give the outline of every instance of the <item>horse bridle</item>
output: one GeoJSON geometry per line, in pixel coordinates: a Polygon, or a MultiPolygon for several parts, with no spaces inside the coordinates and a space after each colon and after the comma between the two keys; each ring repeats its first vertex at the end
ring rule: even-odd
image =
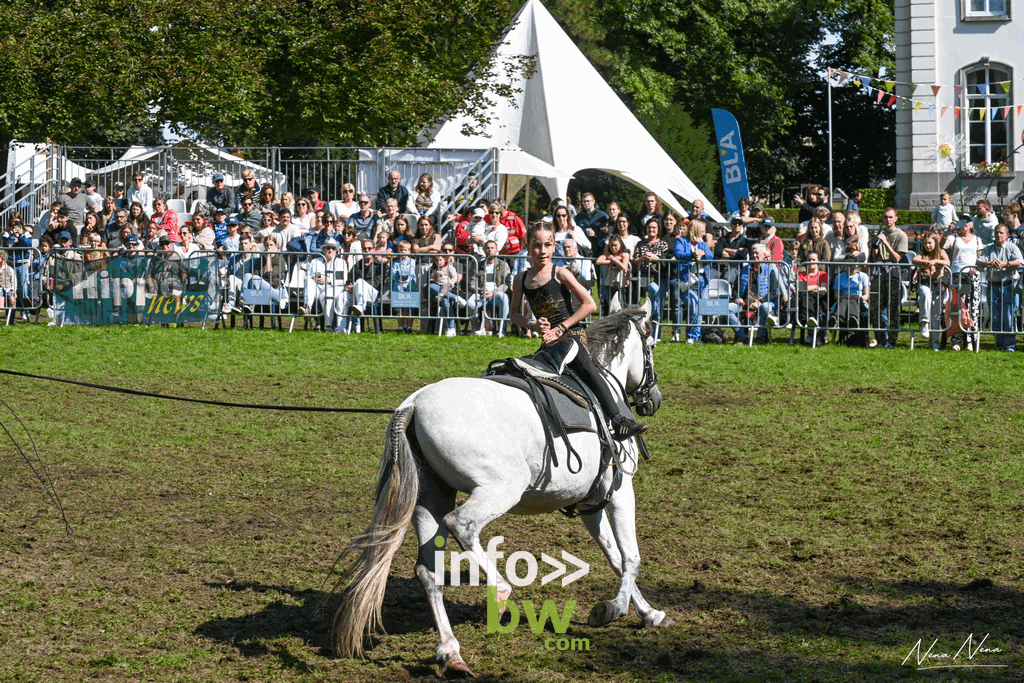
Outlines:
{"type": "Polygon", "coordinates": [[[617,385],[623,397],[628,401],[632,401],[632,406],[637,409],[637,413],[643,415],[650,415],[654,412],[645,413],[640,410],[641,406],[648,406],[648,409],[653,410],[653,400],[651,393],[656,388],[658,377],[653,368],[653,350],[647,343],[648,336],[636,320],[631,318],[631,321],[641,338],[643,351],[644,361],[643,375],[639,384],[632,392],[627,392],[624,385],[613,374],[602,368],[601,372],[617,385]]]}
{"type": "Polygon", "coordinates": [[[653,406],[653,401],[651,393],[657,385],[658,377],[653,367],[653,350],[647,342],[650,335],[646,335],[634,318],[633,323],[641,337],[643,349],[644,364],[642,377],[639,386],[628,395],[632,400],[638,414],[645,414],[640,410],[640,406],[653,406]]]}

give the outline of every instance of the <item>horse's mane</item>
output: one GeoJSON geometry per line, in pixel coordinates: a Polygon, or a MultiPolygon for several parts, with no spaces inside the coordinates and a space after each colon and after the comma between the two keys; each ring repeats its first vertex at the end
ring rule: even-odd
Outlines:
{"type": "Polygon", "coordinates": [[[626,338],[629,336],[634,319],[639,325],[644,319],[647,312],[638,308],[625,308],[612,315],[601,318],[589,325],[586,329],[586,345],[595,363],[602,367],[607,367],[610,362],[622,353],[626,338]]]}

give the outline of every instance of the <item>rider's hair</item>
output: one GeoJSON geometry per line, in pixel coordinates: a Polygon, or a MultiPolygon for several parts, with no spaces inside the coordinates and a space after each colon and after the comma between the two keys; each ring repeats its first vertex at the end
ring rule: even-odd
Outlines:
{"type": "Polygon", "coordinates": [[[541,221],[539,221],[532,224],[527,235],[527,245],[531,245],[537,232],[545,231],[554,234],[554,230],[552,225],[541,221]]]}

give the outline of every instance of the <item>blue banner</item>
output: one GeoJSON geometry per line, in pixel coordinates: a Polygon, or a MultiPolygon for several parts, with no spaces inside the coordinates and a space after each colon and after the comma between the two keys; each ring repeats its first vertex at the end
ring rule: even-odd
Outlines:
{"type": "Polygon", "coordinates": [[[739,199],[749,196],[747,176],[739,126],[735,118],[730,112],[720,109],[711,109],[713,117],[720,160],[727,211],[731,213],[737,210],[739,199]]]}

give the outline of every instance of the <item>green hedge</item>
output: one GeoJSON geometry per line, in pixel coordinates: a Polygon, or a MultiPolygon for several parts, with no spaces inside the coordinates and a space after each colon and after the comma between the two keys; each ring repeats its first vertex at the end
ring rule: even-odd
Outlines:
{"type": "Polygon", "coordinates": [[[887,207],[895,205],[895,190],[891,188],[889,189],[867,188],[869,189],[861,189],[862,198],[859,204],[861,211],[861,215],[867,209],[872,209],[882,211],[887,207]]]}
{"type": "MultiPolygon", "coordinates": [[[[931,224],[931,212],[920,210],[898,210],[899,224],[931,224]]],[[[768,208],[765,212],[778,223],[798,223],[799,208],[768,208]]],[[[872,225],[881,224],[883,211],[887,206],[891,206],[892,202],[886,203],[878,208],[867,208],[862,200],[860,214],[862,223],[872,225]]],[[[891,193],[891,190],[872,190],[870,192],[891,193]]],[[[782,232],[780,228],[780,236],[784,236],[782,232]]]]}

